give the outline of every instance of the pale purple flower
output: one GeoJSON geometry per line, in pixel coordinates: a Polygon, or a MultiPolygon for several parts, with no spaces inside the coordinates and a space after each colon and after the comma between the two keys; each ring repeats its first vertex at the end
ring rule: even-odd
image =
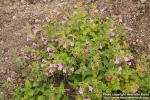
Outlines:
{"type": "Polygon", "coordinates": [[[57,68],[57,64],[53,64],[53,67],[57,68]]]}
{"type": "Polygon", "coordinates": [[[33,31],[34,35],[35,34],[39,31],[37,26],[34,26],[33,31]]]}
{"type": "Polygon", "coordinates": [[[101,15],[105,10],[106,8],[102,8],[100,11],[101,15]]]}
{"type": "Polygon", "coordinates": [[[58,69],[60,72],[63,68],[63,65],[62,64],[58,64],[58,69]]]}
{"type": "Polygon", "coordinates": [[[62,40],[58,39],[54,39],[53,41],[57,43],[58,43],[62,40]]]}
{"type": "Polygon", "coordinates": [[[53,74],[54,71],[51,69],[49,71],[50,74],[53,74]]]}
{"type": "Polygon", "coordinates": [[[132,64],[131,62],[127,62],[130,67],[132,64]]]}
{"type": "Polygon", "coordinates": [[[79,91],[78,89],[79,94],[83,94],[84,93],[84,89],[80,86],[79,91]]]}
{"type": "Polygon", "coordinates": [[[90,51],[89,48],[85,48],[87,49],[84,49],[85,53],[88,53],[90,51]]]}
{"type": "Polygon", "coordinates": [[[90,92],[94,91],[93,90],[93,87],[92,86],[88,86],[90,92]]]}
{"type": "Polygon", "coordinates": [[[36,46],[36,43],[34,42],[33,41],[32,46],[36,46]]]}
{"type": "Polygon", "coordinates": [[[129,58],[125,56],[124,59],[127,63],[129,60],[129,58]]]}
{"type": "Polygon", "coordinates": [[[115,36],[115,32],[111,32],[111,36],[115,36]]]}
{"type": "Polygon", "coordinates": [[[54,68],[54,64],[53,64],[48,65],[52,68],[53,66],[54,68]]]}
{"type": "Polygon", "coordinates": [[[74,46],[75,45],[74,42],[70,42],[70,46],[74,46]]]}
{"type": "Polygon", "coordinates": [[[132,32],[134,30],[130,27],[127,28],[129,32],[132,32]]]}
{"type": "Polygon", "coordinates": [[[45,39],[43,35],[41,35],[41,40],[44,41],[45,39]]]}
{"type": "Polygon", "coordinates": [[[45,18],[47,22],[50,22],[50,18],[48,16],[45,18]]]}
{"type": "Polygon", "coordinates": [[[59,11],[55,10],[53,10],[53,15],[55,16],[57,16],[61,13],[59,11]]]}
{"type": "Polygon", "coordinates": [[[48,47],[47,50],[48,52],[52,52],[52,48],[50,47],[48,47]]]}
{"type": "Polygon", "coordinates": [[[67,44],[65,43],[63,46],[64,50],[65,49],[67,48],[67,44]]]}
{"type": "Polygon", "coordinates": [[[120,58],[116,58],[114,63],[117,64],[121,63],[120,62],[120,58]]]}

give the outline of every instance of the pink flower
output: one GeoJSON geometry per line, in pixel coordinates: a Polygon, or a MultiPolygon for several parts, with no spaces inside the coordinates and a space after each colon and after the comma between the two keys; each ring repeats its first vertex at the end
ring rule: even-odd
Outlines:
{"type": "Polygon", "coordinates": [[[79,94],[83,94],[84,93],[84,89],[80,86],[79,91],[78,89],[79,94]]]}
{"type": "Polygon", "coordinates": [[[127,63],[129,60],[129,58],[125,56],[124,59],[127,63]]]}
{"type": "Polygon", "coordinates": [[[117,64],[119,64],[120,63],[120,59],[118,58],[116,58],[114,63],[117,64]]]}
{"type": "Polygon", "coordinates": [[[115,32],[111,32],[111,36],[115,36],[115,32]]]}
{"type": "Polygon", "coordinates": [[[53,67],[57,68],[57,64],[53,64],[53,67]]]}
{"type": "Polygon", "coordinates": [[[62,64],[58,64],[58,69],[60,72],[63,68],[62,64]]]}
{"type": "Polygon", "coordinates": [[[94,91],[93,90],[93,87],[91,86],[88,87],[90,92],[94,91]]]}
{"type": "Polygon", "coordinates": [[[106,8],[102,8],[100,11],[101,15],[105,10],[106,8]]]}
{"type": "Polygon", "coordinates": [[[33,31],[34,35],[35,34],[39,31],[37,26],[34,26],[33,31]]]}
{"type": "Polygon", "coordinates": [[[53,10],[53,15],[55,16],[57,16],[61,13],[59,11],[55,10],[53,10]]]}
{"type": "Polygon", "coordinates": [[[87,53],[90,51],[87,47],[85,50],[84,48],[84,52],[87,53]]]}
{"type": "Polygon", "coordinates": [[[52,52],[52,48],[48,47],[47,50],[48,52],[52,52]]]}
{"type": "Polygon", "coordinates": [[[59,39],[54,39],[54,42],[58,43],[62,40],[59,39]]]}
{"type": "Polygon", "coordinates": [[[47,22],[51,22],[50,21],[49,17],[47,17],[45,18],[47,22]]]}
{"type": "Polygon", "coordinates": [[[49,64],[50,67],[54,67],[54,64],[49,64]]]}
{"type": "Polygon", "coordinates": [[[36,46],[36,43],[34,42],[33,41],[32,46],[36,46]]]}
{"type": "Polygon", "coordinates": [[[70,46],[74,46],[75,45],[74,42],[70,42],[70,46]]]}
{"type": "Polygon", "coordinates": [[[54,71],[51,69],[49,71],[50,74],[53,74],[54,71]]]}
{"type": "Polygon", "coordinates": [[[131,62],[127,62],[130,67],[132,64],[131,62]]]}
{"type": "Polygon", "coordinates": [[[45,39],[43,35],[41,35],[41,40],[44,41],[45,39]]]}
{"type": "Polygon", "coordinates": [[[68,48],[67,47],[66,42],[63,46],[64,49],[68,48]]]}
{"type": "Polygon", "coordinates": [[[129,27],[127,28],[130,33],[131,31],[132,33],[133,29],[129,27]]]}

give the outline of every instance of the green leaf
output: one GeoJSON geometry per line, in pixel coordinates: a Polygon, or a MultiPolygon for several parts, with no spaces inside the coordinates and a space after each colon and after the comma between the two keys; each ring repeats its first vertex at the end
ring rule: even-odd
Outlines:
{"type": "Polygon", "coordinates": [[[25,82],[25,86],[28,90],[29,89],[31,88],[31,84],[29,80],[26,80],[25,82]]]}

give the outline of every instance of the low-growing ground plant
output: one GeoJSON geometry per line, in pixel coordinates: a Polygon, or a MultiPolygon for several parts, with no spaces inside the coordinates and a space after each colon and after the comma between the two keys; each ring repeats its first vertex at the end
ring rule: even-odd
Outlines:
{"type": "Polygon", "coordinates": [[[127,28],[119,25],[118,21],[114,18],[105,18],[100,15],[100,11],[94,8],[84,9],[81,5],[77,5],[73,11],[68,10],[59,11],[55,10],[51,12],[51,15],[45,18],[46,24],[42,25],[35,25],[32,29],[32,34],[29,34],[27,40],[32,44],[30,52],[31,56],[30,63],[24,69],[29,70],[24,74],[22,76],[26,83],[17,88],[13,95],[14,99],[17,100],[69,100],[73,99],[82,100],[98,100],[102,99],[102,93],[134,93],[141,92],[145,93],[150,92],[149,79],[150,79],[149,70],[149,65],[146,59],[146,55],[142,56],[142,58],[138,60],[135,59],[131,52],[127,42],[127,28]]]}

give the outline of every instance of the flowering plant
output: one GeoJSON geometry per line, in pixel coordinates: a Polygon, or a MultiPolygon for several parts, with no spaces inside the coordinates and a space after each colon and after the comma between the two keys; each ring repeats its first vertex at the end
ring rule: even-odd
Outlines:
{"type": "MultiPolygon", "coordinates": [[[[125,28],[117,24],[117,21],[112,18],[104,18],[95,11],[95,8],[88,12],[80,7],[73,13],[68,13],[62,14],[55,11],[54,15],[46,18],[47,23],[43,28],[35,26],[33,29],[33,34],[28,40],[35,44],[33,45],[32,52],[34,55],[31,69],[30,82],[28,79],[26,82],[23,90],[19,89],[20,93],[20,98],[26,99],[45,100],[50,99],[55,100],[63,98],[65,100],[71,98],[79,100],[83,99],[88,100],[93,100],[102,98],[102,93],[135,93],[140,91],[140,78],[139,74],[142,73],[140,69],[142,67],[136,63],[134,58],[132,54],[126,41],[126,32],[127,32],[125,28]],[[64,18],[63,21],[57,21],[60,17],[64,18]]],[[[148,75],[149,70],[144,74],[148,75]]],[[[145,65],[144,69],[145,68],[149,65],[145,65]]],[[[14,95],[15,99],[18,96],[14,95]]],[[[144,62],[145,64],[148,62],[144,62]]],[[[144,91],[147,92],[148,90],[144,91]]]]}

